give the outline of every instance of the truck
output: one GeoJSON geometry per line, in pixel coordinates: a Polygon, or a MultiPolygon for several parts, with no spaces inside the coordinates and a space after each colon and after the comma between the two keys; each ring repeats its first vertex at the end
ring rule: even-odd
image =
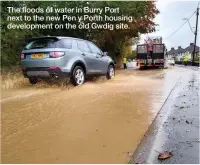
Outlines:
{"type": "Polygon", "coordinates": [[[139,44],[137,45],[136,56],[137,62],[137,66],[139,69],[148,68],[164,68],[165,62],[165,55],[166,51],[165,44],[162,43],[162,37],[158,37],[154,38],[148,38],[145,42],[144,44],[139,44]]]}

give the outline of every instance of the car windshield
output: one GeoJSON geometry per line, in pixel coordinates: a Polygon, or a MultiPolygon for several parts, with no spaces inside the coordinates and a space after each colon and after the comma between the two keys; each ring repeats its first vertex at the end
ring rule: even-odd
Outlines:
{"type": "Polygon", "coordinates": [[[26,45],[24,49],[26,50],[31,49],[47,48],[55,48],[56,44],[55,43],[59,40],[55,39],[39,39],[41,40],[36,40],[32,41],[26,45]]]}

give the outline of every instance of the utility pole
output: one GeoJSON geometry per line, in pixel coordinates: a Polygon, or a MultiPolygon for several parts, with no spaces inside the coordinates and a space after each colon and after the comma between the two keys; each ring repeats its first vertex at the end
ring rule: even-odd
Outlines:
{"type": "Polygon", "coordinates": [[[197,7],[196,18],[196,23],[195,36],[194,46],[193,50],[192,61],[192,66],[194,66],[194,60],[196,49],[196,44],[197,36],[198,26],[198,22],[199,10],[199,6],[197,7]]]}

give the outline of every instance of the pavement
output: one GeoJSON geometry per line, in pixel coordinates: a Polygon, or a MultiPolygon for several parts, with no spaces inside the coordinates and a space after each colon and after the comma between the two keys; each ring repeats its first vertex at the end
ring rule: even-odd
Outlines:
{"type": "Polygon", "coordinates": [[[179,76],[179,78],[175,86],[172,90],[153,122],[145,134],[143,139],[140,142],[137,148],[133,154],[129,163],[134,164],[195,164],[199,164],[200,160],[199,145],[200,145],[199,132],[199,74],[198,67],[187,67],[185,72],[179,76]],[[167,159],[163,160],[158,160],[158,154],[167,152],[171,152],[172,156],[167,159]]]}

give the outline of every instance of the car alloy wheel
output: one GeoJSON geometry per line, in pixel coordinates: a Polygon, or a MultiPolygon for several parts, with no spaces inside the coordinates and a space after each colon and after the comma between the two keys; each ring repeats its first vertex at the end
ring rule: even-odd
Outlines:
{"type": "Polygon", "coordinates": [[[75,73],[75,80],[78,85],[82,85],[84,81],[84,74],[82,70],[81,69],[77,69],[75,73]]]}
{"type": "Polygon", "coordinates": [[[115,76],[115,72],[113,67],[111,66],[109,70],[109,74],[111,79],[115,76]]]}
{"type": "Polygon", "coordinates": [[[106,79],[110,79],[114,78],[115,74],[115,70],[113,65],[109,65],[106,77],[108,78],[106,79]]]}

